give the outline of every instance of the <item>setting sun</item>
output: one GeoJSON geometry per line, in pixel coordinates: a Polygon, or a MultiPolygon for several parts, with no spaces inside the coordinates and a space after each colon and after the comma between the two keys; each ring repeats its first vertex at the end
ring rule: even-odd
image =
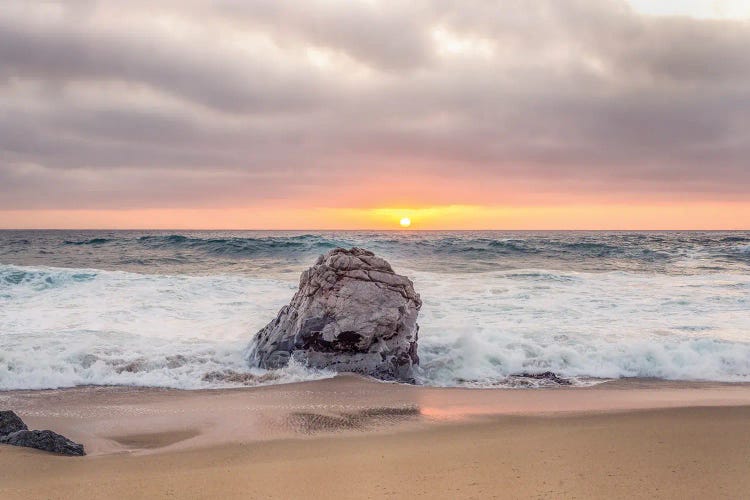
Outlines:
{"type": "Polygon", "coordinates": [[[411,221],[410,218],[406,217],[404,217],[399,222],[401,226],[405,228],[410,226],[411,225],[411,221]]]}

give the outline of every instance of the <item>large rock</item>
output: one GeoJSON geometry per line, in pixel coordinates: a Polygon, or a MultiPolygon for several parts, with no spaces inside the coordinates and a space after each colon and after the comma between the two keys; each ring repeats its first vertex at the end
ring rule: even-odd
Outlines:
{"type": "Polygon", "coordinates": [[[50,430],[29,430],[25,423],[12,411],[0,411],[0,444],[5,444],[23,447],[28,447],[65,455],[81,456],[85,455],[84,449],[83,445],[74,442],[50,430]]]}
{"type": "Polygon", "coordinates": [[[0,437],[12,433],[23,430],[28,430],[28,428],[21,418],[17,416],[14,412],[9,410],[7,411],[0,411],[0,437]]]}
{"type": "Polygon", "coordinates": [[[4,436],[0,436],[0,444],[7,444],[16,446],[33,448],[64,455],[77,456],[81,456],[85,455],[84,449],[83,445],[74,442],[50,430],[20,430],[4,436]]]}
{"type": "Polygon", "coordinates": [[[422,302],[409,279],[395,273],[389,264],[369,251],[359,248],[348,250],[339,248],[319,257],[314,266],[302,273],[298,290],[288,305],[283,307],[276,318],[255,335],[248,352],[248,362],[253,366],[273,369],[286,365],[293,354],[295,360],[315,368],[326,368],[341,372],[355,372],[386,380],[413,381],[412,367],[420,362],[417,355],[418,326],[416,320],[422,302]]]}

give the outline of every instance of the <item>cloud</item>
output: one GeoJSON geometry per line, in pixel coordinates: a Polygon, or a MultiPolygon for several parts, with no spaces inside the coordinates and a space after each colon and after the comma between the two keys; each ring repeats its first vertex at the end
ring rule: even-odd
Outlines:
{"type": "Polygon", "coordinates": [[[750,21],[647,16],[616,0],[514,0],[470,3],[453,0],[403,2],[311,0],[304,3],[285,1],[47,2],[9,1],[0,12],[0,209],[245,206],[280,203],[296,206],[381,206],[385,204],[521,204],[529,201],[742,200],[750,188],[748,106],[750,99],[750,21]]]}

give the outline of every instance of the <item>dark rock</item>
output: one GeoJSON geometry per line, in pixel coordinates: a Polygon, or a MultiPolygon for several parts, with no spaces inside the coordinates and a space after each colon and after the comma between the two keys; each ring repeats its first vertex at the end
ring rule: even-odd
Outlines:
{"type": "Polygon", "coordinates": [[[28,428],[21,419],[13,411],[7,410],[9,411],[0,411],[0,436],[2,436],[23,430],[27,430],[28,428]]]}
{"type": "Polygon", "coordinates": [[[361,248],[344,249],[337,248],[318,258],[314,266],[302,273],[299,288],[289,305],[283,307],[276,318],[255,335],[248,352],[248,361],[251,366],[274,369],[286,365],[291,357],[311,367],[326,368],[341,372],[354,372],[388,380],[413,381],[412,367],[419,363],[417,352],[418,326],[416,322],[421,300],[407,277],[396,274],[386,261],[361,248]]]}
{"type": "Polygon", "coordinates": [[[571,381],[567,379],[560,377],[556,373],[549,371],[539,373],[524,373],[517,375],[520,377],[529,378],[539,380],[546,380],[555,383],[559,385],[572,385],[571,381]]]}
{"type": "Polygon", "coordinates": [[[33,448],[69,456],[81,456],[85,455],[84,449],[83,445],[74,442],[50,430],[20,430],[10,434],[0,437],[0,444],[7,444],[16,446],[33,448]]]}

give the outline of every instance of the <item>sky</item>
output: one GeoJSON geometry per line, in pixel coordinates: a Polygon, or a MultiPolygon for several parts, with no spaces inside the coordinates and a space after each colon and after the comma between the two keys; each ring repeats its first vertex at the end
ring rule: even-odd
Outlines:
{"type": "Polygon", "coordinates": [[[750,2],[743,0],[409,0],[271,0],[55,1],[0,0],[0,228],[349,229],[397,229],[401,218],[410,217],[413,229],[750,229],[750,2]]]}

